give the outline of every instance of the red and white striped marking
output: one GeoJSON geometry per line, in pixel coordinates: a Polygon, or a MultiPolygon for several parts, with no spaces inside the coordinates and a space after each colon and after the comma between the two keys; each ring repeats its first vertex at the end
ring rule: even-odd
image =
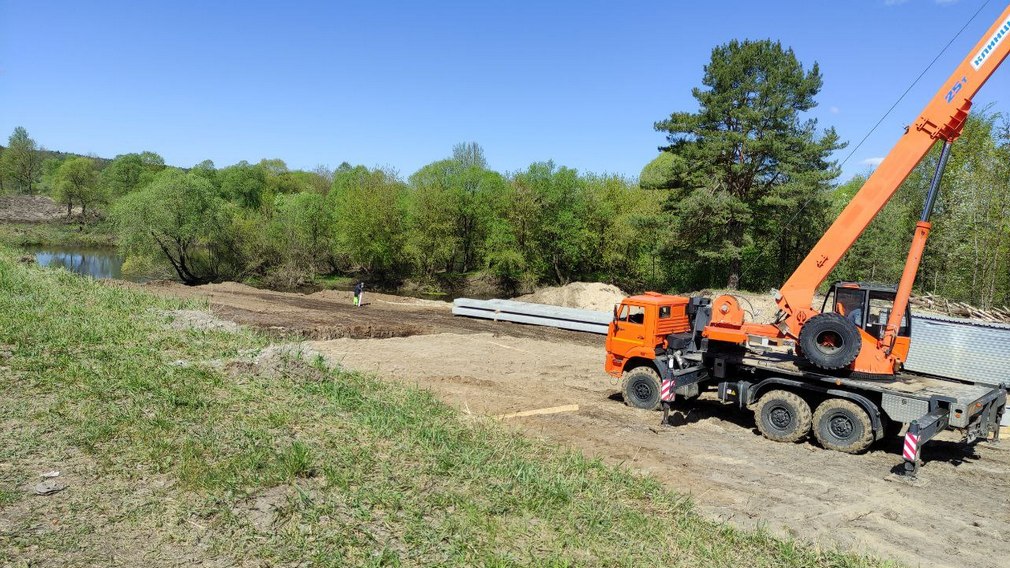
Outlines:
{"type": "Polygon", "coordinates": [[[674,381],[670,380],[663,380],[661,384],[661,401],[666,402],[670,402],[674,401],[675,397],[674,388],[674,381]]]}
{"type": "Polygon", "coordinates": [[[904,440],[903,459],[914,462],[918,459],[919,443],[919,435],[908,432],[905,436],[904,440]]]}

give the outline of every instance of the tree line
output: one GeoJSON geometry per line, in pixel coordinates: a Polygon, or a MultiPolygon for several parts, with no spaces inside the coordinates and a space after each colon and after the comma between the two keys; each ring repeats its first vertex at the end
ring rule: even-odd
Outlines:
{"type": "MultiPolygon", "coordinates": [[[[618,175],[583,174],[549,161],[531,164],[526,170],[505,174],[488,169],[483,149],[477,143],[461,143],[446,158],[427,165],[405,179],[388,169],[342,164],[334,170],[293,171],[276,159],[217,168],[208,160],[186,169],[169,166],[154,152],[124,154],[104,163],[82,156],[41,159],[32,185],[6,186],[9,192],[48,194],[68,207],[68,214],[86,217],[101,206],[116,229],[121,250],[135,271],[166,264],[184,283],[195,284],[225,280],[256,279],[277,287],[293,287],[309,283],[320,274],[352,274],[390,286],[410,279],[422,284],[445,286],[476,272],[490,277],[507,291],[576,280],[606,280],[637,288],[660,280],[649,268],[654,247],[643,229],[659,210],[659,196],[618,175]]],[[[27,134],[19,126],[0,158],[2,162],[27,134]]]]}
{"type": "MultiPolygon", "coordinates": [[[[675,112],[653,126],[669,140],[637,180],[582,172],[544,160],[512,173],[491,170],[478,143],[460,143],[446,156],[403,178],[392,170],[344,163],[335,169],[291,170],[277,159],[218,168],[209,160],[188,168],[169,167],[155,152],[131,153],[108,160],[44,153],[20,126],[0,156],[0,192],[46,193],[80,215],[108,212],[130,266],[164,265],[189,284],[249,278],[276,287],[300,286],[321,275],[345,274],[391,285],[409,281],[440,287],[472,277],[486,277],[505,292],[578,280],[604,280],[632,290],[659,289],[684,292],[710,288],[769,290],[784,281],[863,182],[860,176],[838,185],[839,166],[830,157],[844,145],[832,128],[821,128],[810,115],[823,81],[817,64],[805,67],[791,50],[774,41],[733,41],[715,48],[694,93],[698,110],[675,112]]],[[[1010,137],[1004,116],[992,111],[972,114],[948,167],[917,289],[989,305],[1010,301],[1010,251],[1006,211],[1010,184],[1010,137]]],[[[936,156],[922,163],[834,272],[838,278],[896,282],[936,156]]]]}

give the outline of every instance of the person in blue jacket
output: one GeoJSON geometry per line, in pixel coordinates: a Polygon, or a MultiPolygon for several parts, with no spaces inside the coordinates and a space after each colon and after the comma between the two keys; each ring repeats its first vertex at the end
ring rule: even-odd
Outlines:
{"type": "Polygon", "coordinates": [[[360,282],[355,285],[354,290],[354,306],[361,307],[361,301],[363,292],[364,284],[363,282],[360,282]]]}

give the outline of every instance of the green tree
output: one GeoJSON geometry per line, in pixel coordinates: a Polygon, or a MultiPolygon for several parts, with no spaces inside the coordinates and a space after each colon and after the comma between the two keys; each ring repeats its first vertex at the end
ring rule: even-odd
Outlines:
{"type": "Polygon", "coordinates": [[[314,272],[328,265],[332,246],[332,230],[333,222],[332,211],[327,207],[324,196],[313,192],[303,192],[287,195],[276,195],[273,215],[268,228],[269,241],[278,256],[277,263],[286,266],[288,270],[302,272],[314,272]]]}
{"type": "Polygon", "coordinates": [[[669,167],[673,180],[648,180],[654,186],[672,188],[668,206],[677,219],[670,242],[687,249],[668,249],[668,255],[682,261],[685,257],[709,266],[710,278],[723,277],[728,288],[739,287],[746,252],[767,229],[761,221],[767,211],[780,211],[777,236],[786,228],[782,221],[801,208],[807,197],[828,190],[827,184],[837,176],[837,169],[828,159],[831,152],[842,147],[833,128],[818,136],[816,119],[803,120],[800,114],[813,108],[823,81],[816,63],[806,71],[791,49],[783,49],[778,41],[733,41],[713,49],[710,64],[706,65],[701,87],[691,91],[699,104],[699,112],[674,112],[669,119],[655,123],[655,129],[668,133],[669,146],[663,149],[681,158],[690,168],[669,167]]]}
{"type": "Polygon", "coordinates": [[[510,288],[528,288],[544,281],[564,284],[587,273],[587,260],[592,253],[591,246],[593,235],[586,224],[587,202],[584,182],[573,169],[557,166],[552,162],[534,163],[526,170],[514,175],[498,201],[497,220],[492,226],[488,240],[488,266],[510,288]]]}
{"type": "Polygon", "coordinates": [[[437,270],[449,272],[469,272],[481,264],[483,249],[494,213],[493,206],[494,197],[504,191],[505,181],[500,174],[487,169],[482,149],[477,143],[467,143],[454,146],[452,158],[427,165],[411,176],[410,184],[413,191],[411,203],[411,245],[417,263],[428,277],[437,270]]]}
{"type": "Polygon", "coordinates": [[[683,177],[685,166],[681,157],[670,152],[662,152],[644,167],[640,175],[640,186],[645,189],[675,189],[674,182],[683,177]]]}
{"type": "Polygon", "coordinates": [[[116,156],[102,171],[100,178],[101,184],[109,197],[114,199],[136,190],[150,183],[159,172],[165,169],[164,159],[156,153],[147,151],[140,153],[131,153],[116,156]]]}
{"type": "Polygon", "coordinates": [[[17,126],[9,138],[8,145],[0,157],[0,169],[5,180],[5,187],[17,192],[35,195],[35,186],[42,173],[42,156],[36,143],[28,134],[24,127],[17,126]]]}
{"type": "Polygon", "coordinates": [[[122,247],[127,256],[163,257],[172,267],[184,283],[192,285],[206,283],[222,277],[234,275],[233,258],[225,232],[229,222],[225,204],[211,184],[200,176],[174,169],[165,169],[149,185],[127,195],[116,204],[113,213],[122,247]]]}
{"type": "Polygon", "coordinates": [[[291,194],[299,192],[302,188],[297,179],[294,177],[284,161],[280,159],[263,159],[256,165],[263,172],[264,180],[264,191],[262,199],[265,204],[273,205],[274,201],[273,196],[284,194],[291,194]]]}
{"type": "Polygon", "coordinates": [[[99,183],[99,178],[94,160],[84,157],[74,157],[66,160],[60,165],[53,176],[54,192],[54,197],[57,202],[66,204],[68,217],[72,215],[72,208],[75,203],[81,207],[81,216],[86,217],[88,206],[105,201],[105,194],[99,183]]]}
{"type": "Polygon", "coordinates": [[[219,189],[220,185],[218,178],[218,173],[214,163],[212,160],[204,160],[193,166],[190,171],[195,174],[205,179],[215,187],[219,189]]]}
{"type": "Polygon", "coordinates": [[[459,252],[459,243],[456,236],[456,218],[460,207],[452,185],[453,173],[460,168],[453,160],[441,160],[424,166],[409,178],[412,193],[410,201],[410,232],[409,247],[416,264],[422,274],[429,277],[437,271],[453,271],[459,252]]]}
{"type": "Polygon", "coordinates": [[[329,191],[332,185],[332,173],[324,168],[317,168],[313,171],[309,172],[299,170],[288,172],[287,177],[291,180],[290,183],[296,190],[289,193],[294,193],[295,191],[316,193],[325,196],[329,191]]]}
{"type": "Polygon", "coordinates": [[[237,164],[218,170],[218,178],[222,195],[228,200],[247,208],[254,209],[258,208],[264,203],[264,196],[267,192],[267,173],[264,167],[260,165],[250,165],[247,161],[242,161],[237,164]]]}
{"type": "Polygon", "coordinates": [[[631,289],[659,286],[666,269],[658,258],[659,235],[663,226],[660,219],[662,197],[660,192],[642,190],[619,175],[583,175],[586,204],[584,219],[589,246],[585,250],[585,258],[580,264],[584,269],[575,278],[607,281],[631,289]]]}
{"type": "Polygon", "coordinates": [[[37,187],[40,192],[46,194],[53,195],[56,190],[56,173],[65,160],[58,157],[48,157],[42,162],[40,179],[37,187]]]}
{"type": "Polygon", "coordinates": [[[333,186],[327,198],[334,216],[333,231],[335,256],[344,269],[361,270],[383,280],[395,280],[405,275],[408,257],[405,251],[408,199],[407,186],[392,172],[380,169],[370,170],[362,166],[353,167],[343,163],[335,172],[333,186]]]}
{"type": "MultiPolygon", "coordinates": [[[[954,145],[944,178],[933,219],[933,229],[927,246],[919,276],[919,288],[948,297],[987,307],[1010,301],[1007,278],[1010,273],[1010,142],[1006,129],[999,127],[1001,115],[983,110],[970,116],[960,137],[954,145]]],[[[920,168],[924,177],[932,174],[930,167],[936,160],[932,155],[931,160],[920,168]]],[[[917,188],[920,195],[926,193],[924,184],[917,188]]]]}

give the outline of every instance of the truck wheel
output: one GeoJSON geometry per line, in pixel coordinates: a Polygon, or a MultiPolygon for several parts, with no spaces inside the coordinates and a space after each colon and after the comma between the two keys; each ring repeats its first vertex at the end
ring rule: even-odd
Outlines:
{"type": "Polygon", "coordinates": [[[805,358],[817,367],[827,370],[833,370],[846,367],[854,361],[860,352],[862,341],[857,327],[839,314],[831,313],[823,313],[813,317],[804,324],[800,332],[799,339],[800,347],[805,358]]]}
{"type": "Polygon", "coordinates": [[[781,442],[795,442],[801,439],[810,432],[812,421],[811,410],[807,402],[797,395],[788,391],[774,390],[767,393],[760,398],[754,409],[756,423],[760,432],[768,439],[781,442]]]}
{"type": "Polygon", "coordinates": [[[870,418],[861,407],[850,401],[837,398],[832,398],[826,400],[818,406],[813,416],[815,437],[821,445],[827,449],[854,454],[859,453],[867,449],[873,441],[873,432],[870,418]]]}
{"type": "Polygon", "coordinates": [[[625,373],[622,392],[625,403],[629,406],[649,410],[654,410],[660,407],[660,379],[658,373],[653,369],[647,366],[641,366],[625,373]]]}

